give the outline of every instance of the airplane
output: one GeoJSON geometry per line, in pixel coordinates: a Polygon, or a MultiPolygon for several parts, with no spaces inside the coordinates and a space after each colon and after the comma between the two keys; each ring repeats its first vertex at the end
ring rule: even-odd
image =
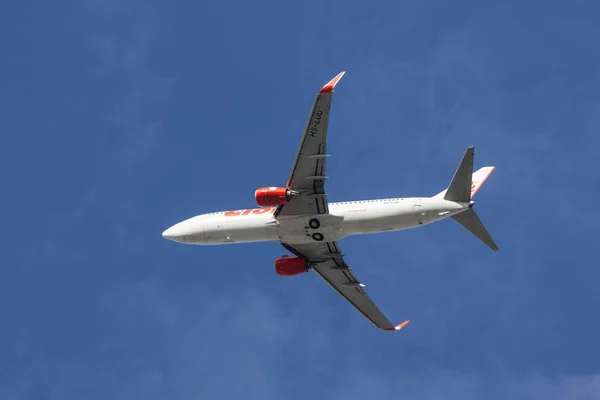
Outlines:
{"type": "Polygon", "coordinates": [[[496,167],[490,166],[481,168],[473,173],[474,146],[467,149],[447,189],[429,198],[388,198],[372,200],[329,202],[325,189],[327,152],[327,135],[330,110],[334,88],[345,72],[341,72],[320,90],[313,104],[286,187],[265,187],[255,190],[255,199],[259,208],[222,211],[195,216],[172,226],[163,232],[163,238],[182,243],[201,245],[212,245],[272,241],[278,242],[294,256],[285,255],[275,260],[275,272],[281,276],[293,276],[313,270],[374,325],[382,330],[395,331],[402,329],[410,320],[394,326],[365,292],[365,288],[347,264],[338,241],[346,236],[396,231],[418,227],[451,217],[494,251],[499,249],[473,209],[473,197],[496,167]]]}

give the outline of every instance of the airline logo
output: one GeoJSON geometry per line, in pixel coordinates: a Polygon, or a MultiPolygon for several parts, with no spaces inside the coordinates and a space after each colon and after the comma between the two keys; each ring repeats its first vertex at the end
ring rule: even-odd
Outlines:
{"type": "Polygon", "coordinates": [[[483,167],[474,173],[471,188],[471,197],[473,197],[485,182],[491,174],[494,171],[495,167],[483,167]]]}
{"type": "Polygon", "coordinates": [[[276,208],[277,207],[266,207],[262,208],[254,209],[238,210],[226,211],[223,215],[227,217],[240,216],[246,216],[251,214],[256,215],[266,214],[269,213],[273,214],[275,212],[276,208]]]}

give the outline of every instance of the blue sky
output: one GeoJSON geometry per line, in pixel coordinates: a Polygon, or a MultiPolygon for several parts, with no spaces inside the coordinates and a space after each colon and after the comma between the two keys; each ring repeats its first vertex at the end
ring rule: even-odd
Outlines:
{"type": "Polygon", "coordinates": [[[419,399],[600,399],[600,294],[596,250],[600,218],[595,202],[600,192],[597,162],[600,148],[600,57],[598,50],[600,6],[591,1],[553,2],[430,1],[420,2],[237,2],[60,0],[52,2],[9,2],[0,14],[0,73],[1,168],[4,191],[0,289],[0,399],[92,399],[307,398],[351,399],[397,396],[419,399]],[[316,91],[340,71],[347,70],[334,95],[329,134],[328,191],[332,201],[436,194],[447,185],[467,145],[476,145],[476,166],[497,165],[496,171],[477,196],[477,210],[502,250],[494,254],[450,220],[416,230],[343,239],[340,246],[372,297],[393,321],[413,320],[400,334],[376,330],[313,273],[286,279],[275,275],[272,263],[285,251],[276,243],[215,247],[186,246],[163,240],[160,232],[174,223],[202,212],[253,207],[255,188],[285,183],[316,91]]]}

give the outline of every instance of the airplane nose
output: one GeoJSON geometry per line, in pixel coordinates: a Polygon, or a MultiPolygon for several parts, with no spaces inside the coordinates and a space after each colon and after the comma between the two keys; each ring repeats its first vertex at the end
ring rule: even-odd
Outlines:
{"type": "Polygon", "coordinates": [[[181,243],[202,244],[204,240],[203,223],[196,218],[191,218],[191,219],[178,223],[165,230],[161,235],[166,239],[181,243]]]}
{"type": "Polygon", "coordinates": [[[180,235],[177,234],[176,229],[176,225],[165,230],[162,234],[163,237],[170,240],[177,241],[177,239],[180,235]]]}

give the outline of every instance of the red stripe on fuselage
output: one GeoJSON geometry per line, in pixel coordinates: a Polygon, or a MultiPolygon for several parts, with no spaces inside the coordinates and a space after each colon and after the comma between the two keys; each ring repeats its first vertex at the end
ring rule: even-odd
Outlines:
{"type": "Polygon", "coordinates": [[[229,217],[234,216],[246,216],[250,214],[258,215],[262,214],[271,213],[271,214],[275,212],[276,208],[277,207],[263,207],[265,208],[252,209],[240,210],[236,210],[226,211],[223,215],[229,217]]]}

